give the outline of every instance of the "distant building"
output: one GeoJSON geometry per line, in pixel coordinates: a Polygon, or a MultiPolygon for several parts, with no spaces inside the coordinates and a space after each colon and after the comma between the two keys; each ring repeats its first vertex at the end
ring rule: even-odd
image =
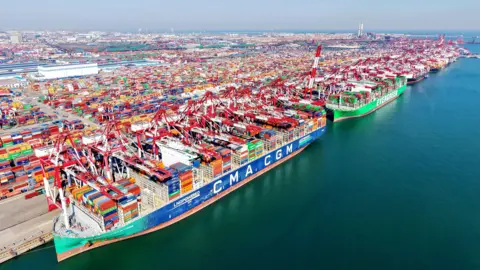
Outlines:
{"type": "Polygon", "coordinates": [[[23,39],[21,34],[17,32],[18,33],[13,33],[10,37],[10,39],[11,43],[12,43],[16,44],[24,42],[23,41],[23,39]]]}
{"type": "Polygon", "coordinates": [[[359,38],[363,36],[363,23],[360,23],[359,26],[358,30],[358,34],[357,34],[359,38]]]}
{"type": "Polygon", "coordinates": [[[38,73],[31,76],[32,79],[37,80],[62,79],[60,78],[77,77],[95,75],[99,73],[98,65],[95,63],[93,64],[86,64],[64,65],[42,66],[38,66],[38,73]]]}
{"type": "Polygon", "coordinates": [[[24,87],[28,85],[28,81],[24,80],[20,80],[16,78],[0,78],[0,88],[4,87],[9,88],[20,88],[24,87]]]}

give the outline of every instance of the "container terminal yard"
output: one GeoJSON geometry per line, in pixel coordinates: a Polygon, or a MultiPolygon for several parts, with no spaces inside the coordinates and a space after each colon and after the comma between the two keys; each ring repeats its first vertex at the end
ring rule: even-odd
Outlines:
{"type": "Polygon", "coordinates": [[[54,239],[58,262],[91,249],[158,230],[174,223],[198,211],[299,153],[309,144],[322,137],[327,125],[327,117],[331,122],[346,121],[372,113],[398,98],[412,84],[418,83],[455,62],[457,58],[471,56],[459,40],[447,40],[444,35],[433,38],[410,38],[404,35],[364,34],[361,28],[357,34],[226,34],[216,35],[196,34],[174,35],[89,33],[85,34],[69,34],[53,32],[25,33],[13,43],[6,34],[0,36],[0,93],[2,101],[0,164],[0,263],[54,239]]]}

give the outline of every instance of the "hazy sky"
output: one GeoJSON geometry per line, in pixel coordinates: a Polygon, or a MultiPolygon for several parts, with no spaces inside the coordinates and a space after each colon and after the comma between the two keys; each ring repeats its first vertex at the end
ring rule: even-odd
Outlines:
{"type": "Polygon", "coordinates": [[[61,29],[86,30],[90,29],[107,30],[133,30],[141,28],[159,31],[165,31],[171,28],[178,30],[269,30],[292,29],[337,30],[356,29],[359,22],[363,22],[367,31],[380,29],[397,30],[429,29],[440,30],[480,30],[480,0],[398,0],[394,1],[382,0],[232,0],[207,0],[203,1],[191,0],[43,0],[2,0],[0,11],[0,29],[61,29]]]}

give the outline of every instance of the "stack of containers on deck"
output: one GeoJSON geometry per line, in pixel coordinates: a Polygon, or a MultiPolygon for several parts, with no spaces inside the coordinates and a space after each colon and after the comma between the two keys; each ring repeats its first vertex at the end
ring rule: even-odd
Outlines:
{"type": "Polygon", "coordinates": [[[111,199],[106,197],[107,196],[103,196],[98,198],[95,200],[95,209],[94,207],[95,212],[99,214],[103,217],[105,228],[107,230],[108,230],[114,226],[119,220],[117,208],[117,204],[112,200],[111,199]]]}
{"type": "Polygon", "coordinates": [[[246,147],[245,145],[239,150],[238,154],[240,155],[240,164],[242,165],[248,162],[249,154],[248,144],[246,147]]]}
{"type": "Polygon", "coordinates": [[[131,194],[128,194],[128,195],[121,198],[118,203],[119,211],[118,210],[119,218],[125,223],[126,223],[135,218],[138,217],[138,204],[137,200],[135,196],[131,194]]]}
{"type": "Polygon", "coordinates": [[[117,182],[113,184],[118,188],[125,194],[131,194],[135,196],[135,198],[140,196],[140,193],[141,191],[139,186],[129,181],[131,180],[128,179],[124,179],[117,182]]]}
{"type": "Polygon", "coordinates": [[[248,161],[250,161],[254,160],[262,155],[263,155],[263,141],[256,139],[247,143],[248,153],[248,161]]]}
{"type": "Polygon", "coordinates": [[[90,187],[86,185],[79,188],[72,190],[72,194],[76,201],[81,202],[82,202],[82,198],[83,194],[87,192],[92,191],[91,187],[90,187]]]}
{"type": "Polygon", "coordinates": [[[178,174],[178,178],[180,182],[181,190],[180,188],[181,194],[187,193],[193,189],[193,175],[192,166],[187,165],[179,162],[180,163],[175,163],[170,166],[170,171],[173,171],[177,174],[178,174]]]}
{"type": "Polygon", "coordinates": [[[193,171],[191,170],[189,170],[179,174],[179,178],[181,182],[181,192],[182,194],[190,192],[193,188],[193,171]]]}
{"type": "Polygon", "coordinates": [[[114,226],[114,224],[118,222],[117,206],[115,202],[109,198],[103,195],[102,193],[95,190],[91,190],[83,193],[82,198],[83,205],[93,213],[100,215],[103,218],[105,229],[109,229],[114,226]]]}
{"type": "Polygon", "coordinates": [[[168,192],[168,197],[169,201],[175,199],[180,196],[180,184],[179,175],[177,171],[170,169],[168,170],[172,173],[172,178],[166,181],[168,192]]]}
{"type": "Polygon", "coordinates": [[[287,129],[288,139],[289,142],[293,141],[294,135],[294,127],[291,127],[287,129]]]}
{"type": "Polygon", "coordinates": [[[262,129],[264,130],[260,131],[259,136],[263,139],[267,141],[269,141],[271,149],[275,149],[276,147],[276,133],[274,130],[268,129],[262,129]]]}
{"type": "Polygon", "coordinates": [[[94,201],[95,199],[103,196],[102,193],[99,192],[95,190],[90,190],[92,191],[85,192],[82,196],[82,201],[83,205],[93,213],[94,207],[93,199],[94,201]]]}
{"type": "Polygon", "coordinates": [[[213,178],[214,178],[222,174],[223,170],[223,163],[222,159],[217,159],[213,161],[210,164],[212,168],[213,172],[213,178]]]}
{"type": "Polygon", "coordinates": [[[222,173],[225,173],[231,170],[231,157],[232,151],[229,149],[221,147],[217,147],[216,150],[222,157],[222,173]]]}

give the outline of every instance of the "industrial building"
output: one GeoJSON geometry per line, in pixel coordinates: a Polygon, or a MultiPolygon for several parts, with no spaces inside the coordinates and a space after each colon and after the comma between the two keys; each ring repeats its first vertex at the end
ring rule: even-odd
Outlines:
{"type": "Polygon", "coordinates": [[[28,85],[28,81],[27,80],[15,78],[14,77],[12,78],[0,78],[0,88],[6,87],[7,88],[19,88],[24,87],[28,85]]]}
{"type": "Polygon", "coordinates": [[[85,64],[65,65],[43,66],[38,66],[38,73],[32,75],[31,78],[35,80],[62,79],[60,78],[76,77],[94,75],[98,74],[99,70],[98,66],[95,62],[94,64],[85,64]]]}
{"type": "Polygon", "coordinates": [[[10,39],[11,43],[15,44],[22,43],[23,41],[22,35],[20,33],[16,32],[17,33],[13,33],[10,37],[10,39]]]}

